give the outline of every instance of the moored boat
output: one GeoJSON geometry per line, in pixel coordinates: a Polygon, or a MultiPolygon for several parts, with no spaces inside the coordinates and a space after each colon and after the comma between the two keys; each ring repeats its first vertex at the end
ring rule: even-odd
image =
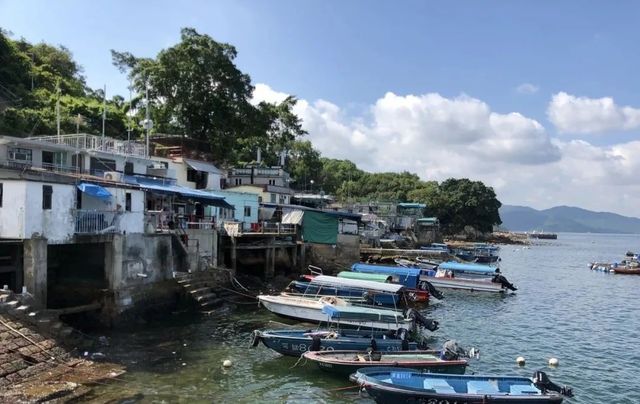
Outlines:
{"type": "Polygon", "coordinates": [[[437,289],[442,288],[483,292],[500,293],[505,293],[510,290],[514,291],[518,289],[512,284],[501,274],[497,268],[475,264],[461,264],[453,262],[439,264],[437,271],[384,265],[377,265],[358,263],[352,265],[352,271],[360,272],[384,274],[385,273],[401,277],[417,277],[420,282],[424,281],[429,283],[437,289]],[[457,271],[459,275],[455,275],[457,271]]]}
{"type": "Polygon", "coordinates": [[[412,329],[419,325],[432,331],[438,328],[438,321],[425,319],[419,312],[409,309],[405,315],[402,311],[358,306],[350,304],[346,301],[334,296],[326,296],[316,299],[285,295],[258,295],[259,303],[273,313],[281,316],[309,322],[322,323],[333,323],[346,326],[370,329],[387,330],[412,329]]]}
{"type": "MultiPolygon", "coordinates": [[[[365,304],[382,305],[396,307],[403,303],[402,299],[405,293],[403,286],[384,282],[378,282],[382,279],[349,279],[338,277],[323,275],[307,275],[297,281],[292,281],[288,286],[286,290],[300,293],[307,297],[326,296],[335,296],[348,299],[356,299],[365,304]]],[[[390,276],[384,278],[389,281],[390,276]]]]}
{"type": "Polygon", "coordinates": [[[402,402],[427,403],[561,403],[564,396],[572,396],[572,390],[567,387],[561,387],[551,382],[545,372],[535,372],[533,378],[505,376],[457,375],[424,373],[414,369],[405,369],[376,367],[360,369],[349,378],[362,386],[377,403],[386,404],[394,404],[402,402]]]}
{"type": "Polygon", "coordinates": [[[418,300],[418,302],[422,295],[420,292],[426,292],[430,295],[438,299],[443,299],[442,293],[436,289],[424,275],[435,274],[435,271],[421,268],[410,268],[406,267],[361,263],[356,263],[351,266],[351,271],[358,273],[392,275],[392,282],[403,285],[407,288],[407,291],[415,293],[418,300]]]}
{"type": "Polygon", "coordinates": [[[350,329],[302,330],[255,330],[251,337],[251,345],[256,346],[261,342],[267,347],[283,355],[298,357],[306,351],[336,351],[340,350],[359,351],[370,349],[387,352],[408,351],[413,351],[427,348],[422,340],[415,341],[412,333],[406,330],[400,330],[396,332],[387,332],[372,330],[360,330],[350,329]]]}
{"type": "Polygon", "coordinates": [[[436,350],[427,350],[390,352],[360,351],[307,351],[304,355],[305,359],[315,362],[321,370],[341,375],[349,375],[362,368],[367,368],[379,366],[417,369],[432,373],[463,374],[469,362],[463,359],[447,360],[440,358],[441,352],[436,350]]]}

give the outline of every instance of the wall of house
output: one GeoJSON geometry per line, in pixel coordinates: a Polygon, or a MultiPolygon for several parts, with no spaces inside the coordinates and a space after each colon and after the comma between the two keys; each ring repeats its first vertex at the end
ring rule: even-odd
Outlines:
{"type": "MultiPolygon", "coordinates": [[[[233,214],[233,219],[243,223],[243,229],[246,230],[250,229],[252,223],[258,223],[258,209],[259,211],[258,195],[245,192],[240,192],[226,191],[217,191],[216,194],[225,197],[225,201],[235,207],[233,214]],[[250,207],[250,216],[245,216],[245,207],[250,207]]],[[[207,212],[204,214],[216,217],[216,221],[220,222],[219,214],[220,208],[214,207],[209,207],[207,212]]]]}
{"type": "Polygon", "coordinates": [[[120,188],[112,188],[107,188],[112,195],[112,209],[116,209],[118,204],[120,207],[119,212],[121,212],[117,225],[118,231],[128,233],[144,233],[145,211],[145,195],[144,191],[120,188]],[[131,211],[125,211],[126,201],[126,193],[131,193],[131,211]]]}
{"type": "Polygon", "coordinates": [[[3,185],[2,205],[0,208],[0,238],[15,239],[21,239],[25,238],[25,214],[26,192],[26,182],[22,181],[6,180],[0,180],[3,185]]]}
{"type": "Polygon", "coordinates": [[[43,237],[47,238],[49,244],[63,243],[69,240],[73,237],[75,229],[75,219],[74,212],[76,196],[76,189],[75,185],[50,183],[30,182],[25,181],[27,197],[24,204],[25,214],[25,225],[24,238],[33,238],[37,234],[43,237]],[[51,209],[44,210],[42,207],[43,201],[43,185],[48,185],[52,186],[52,200],[51,209]]]}

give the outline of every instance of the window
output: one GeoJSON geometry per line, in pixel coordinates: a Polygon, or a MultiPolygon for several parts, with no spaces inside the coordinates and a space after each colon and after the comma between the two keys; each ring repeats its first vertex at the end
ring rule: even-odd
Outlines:
{"type": "Polygon", "coordinates": [[[271,193],[270,196],[270,202],[272,203],[276,203],[276,198],[277,198],[275,193],[271,193]]]}
{"type": "Polygon", "coordinates": [[[76,209],[82,209],[82,191],[79,190],[81,189],[76,189],[76,209]]]}
{"type": "Polygon", "coordinates": [[[236,178],[235,180],[235,184],[236,186],[241,185],[242,185],[242,179],[240,178],[236,178]]]}
{"type": "Polygon", "coordinates": [[[125,210],[129,212],[131,212],[132,208],[132,197],[130,192],[126,192],[125,195],[125,210]]]}
{"type": "Polygon", "coordinates": [[[245,206],[244,209],[244,216],[246,217],[250,217],[251,215],[251,206],[245,206]]]}
{"type": "Polygon", "coordinates": [[[32,160],[32,150],[30,149],[19,148],[9,147],[8,150],[8,156],[10,160],[14,160],[31,162],[32,160]]]}
{"type": "Polygon", "coordinates": [[[48,185],[43,185],[43,191],[42,206],[43,210],[50,210],[52,207],[52,186],[48,185]]]}
{"type": "Polygon", "coordinates": [[[3,185],[4,184],[0,183],[0,207],[2,207],[3,197],[3,185]]]}
{"type": "Polygon", "coordinates": [[[124,174],[127,175],[133,175],[134,173],[134,166],[132,162],[125,162],[124,170],[124,174]]]}
{"type": "Polygon", "coordinates": [[[193,169],[189,168],[187,170],[187,181],[192,182],[196,182],[197,180],[197,171],[193,169]]]}

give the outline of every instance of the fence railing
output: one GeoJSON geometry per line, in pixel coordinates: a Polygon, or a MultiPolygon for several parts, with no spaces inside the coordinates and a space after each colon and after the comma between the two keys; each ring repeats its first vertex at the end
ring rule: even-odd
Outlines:
{"type": "Polygon", "coordinates": [[[116,220],[116,212],[112,211],[86,210],[79,209],[75,211],[75,234],[98,234],[114,232],[118,231],[116,220]]]}
{"type": "Polygon", "coordinates": [[[145,145],[139,142],[122,140],[106,137],[84,134],[70,134],[72,135],[48,136],[39,136],[29,138],[32,140],[42,141],[57,144],[63,144],[77,149],[96,150],[125,155],[132,155],[145,157],[146,153],[145,145]]]}

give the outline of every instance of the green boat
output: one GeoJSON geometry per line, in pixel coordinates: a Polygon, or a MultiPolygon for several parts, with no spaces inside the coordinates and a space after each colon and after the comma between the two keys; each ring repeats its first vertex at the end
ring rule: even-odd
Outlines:
{"type": "Polygon", "coordinates": [[[446,360],[440,358],[440,351],[435,350],[421,351],[400,351],[386,352],[352,351],[307,351],[302,355],[308,360],[315,362],[321,370],[341,375],[350,375],[359,369],[373,367],[399,367],[417,369],[431,373],[458,374],[464,374],[468,363],[465,359],[446,360]]]}
{"type": "Polygon", "coordinates": [[[347,271],[343,271],[336,275],[340,278],[354,279],[371,281],[387,283],[392,283],[392,275],[380,274],[363,273],[347,271]]]}

